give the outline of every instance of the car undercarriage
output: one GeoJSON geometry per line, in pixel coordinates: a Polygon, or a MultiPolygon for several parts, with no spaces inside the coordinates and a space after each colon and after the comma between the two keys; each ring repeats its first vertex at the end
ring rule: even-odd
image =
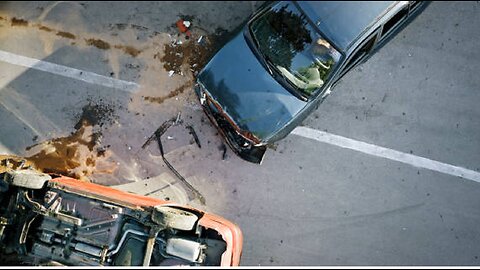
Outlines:
{"type": "Polygon", "coordinates": [[[0,174],[0,255],[5,265],[75,265],[106,266],[153,265],[157,266],[176,265],[221,265],[223,256],[227,248],[227,243],[216,230],[200,225],[204,213],[170,204],[158,204],[155,200],[125,193],[90,183],[83,183],[78,180],[55,175],[40,173],[17,162],[17,168],[12,168],[13,161],[6,159],[2,161],[7,169],[0,174]]]}

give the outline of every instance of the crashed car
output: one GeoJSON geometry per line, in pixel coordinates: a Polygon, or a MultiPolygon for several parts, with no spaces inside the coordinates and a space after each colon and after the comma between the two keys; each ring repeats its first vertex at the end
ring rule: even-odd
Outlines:
{"type": "Polygon", "coordinates": [[[247,161],[261,163],[267,146],[285,137],[309,115],[330,93],[335,84],[348,72],[367,59],[405,26],[424,9],[427,3],[419,1],[361,1],[357,2],[345,1],[306,1],[304,2],[269,2],[249,19],[246,24],[223,48],[219,50],[197,76],[195,91],[208,117],[219,129],[234,152],[247,161]]]}
{"type": "Polygon", "coordinates": [[[48,265],[111,266],[170,266],[174,265],[187,266],[235,266],[239,264],[242,247],[242,234],[238,226],[218,216],[169,202],[125,192],[99,185],[59,175],[45,174],[32,169],[24,160],[11,158],[1,159],[0,184],[0,256],[2,265],[48,265]]]}

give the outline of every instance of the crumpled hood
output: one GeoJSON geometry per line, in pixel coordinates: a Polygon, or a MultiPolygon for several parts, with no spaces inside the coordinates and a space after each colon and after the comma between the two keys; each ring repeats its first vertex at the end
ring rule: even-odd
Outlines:
{"type": "Polygon", "coordinates": [[[297,98],[276,81],[261,64],[249,47],[241,31],[239,34],[222,48],[199,74],[199,80],[205,87],[212,97],[221,105],[223,109],[242,130],[249,131],[262,141],[266,140],[293,118],[307,103],[297,98]]]}

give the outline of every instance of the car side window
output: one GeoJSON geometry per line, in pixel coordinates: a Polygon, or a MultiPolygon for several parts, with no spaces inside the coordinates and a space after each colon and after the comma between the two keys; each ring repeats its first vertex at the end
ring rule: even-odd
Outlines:
{"type": "Polygon", "coordinates": [[[368,54],[372,49],[376,42],[378,31],[374,31],[366,40],[354,54],[348,59],[346,64],[340,74],[339,79],[345,74],[360,63],[368,54]]]}
{"type": "Polygon", "coordinates": [[[401,21],[403,21],[407,16],[409,11],[409,7],[410,6],[406,5],[400,10],[386,22],[383,26],[383,28],[381,33],[381,37],[382,39],[390,34],[394,28],[399,25],[401,21]]]}
{"type": "Polygon", "coordinates": [[[421,1],[409,1],[410,9],[410,13],[420,6],[421,1]]]}

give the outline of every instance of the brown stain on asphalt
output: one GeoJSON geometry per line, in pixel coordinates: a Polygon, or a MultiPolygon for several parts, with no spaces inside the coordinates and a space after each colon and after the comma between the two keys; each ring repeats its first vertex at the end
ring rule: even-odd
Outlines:
{"type": "MultiPolygon", "coordinates": [[[[33,24],[32,26],[37,28],[42,31],[49,32],[55,32],[56,36],[61,36],[59,37],[75,40],[77,39],[77,36],[69,32],[53,29],[47,26],[40,24],[33,24]]],[[[106,50],[111,49],[112,45],[108,42],[104,40],[95,38],[85,38],[85,41],[88,46],[93,46],[97,48],[102,50],[106,50]]],[[[120,50],[129,55],[133,57],[137,57],[143,51],[132,46],[126,45],[116,45],[112,47],[120,50]]],[[[24,27],[29,26],[29,22],[26,20],[14,17],[10,19],[11,26],[22,26],[24,27]]],[[[6,18],[0,17],[0,20],[6,21],[6,18]]]]}
{"type": "Polygon", "coordinates": [[[11,26],[28,26],[28,21],[22,19],[18,19],[15,17],[11,19],[11,26]]]}
{"type": "MultiPolygon", "coordinates": [[[[34,163],[38,169],[46,173],[53,173],[60,174],[76,178],[82,180],[91,175],[95,164],[93,157],[95,154],[91,152],[96,143],[94,134],[87,132],[87,124],[67,137],[56,138],[39,144],[42,148],[39,152],[31,156],[27,157],[27,159],[34,163]],[[75,171],[73,170],[80,167],[84,167],[79,171],[75,171]]],[[[26,148],[29,150],[36,145],[26,148]]]]}
{"type": "Polygon", "coordinates": [[[50,28],[45,26],[40,25],[38,26],[39,30],[40,30],[48,32],[50,32],[54,31],[54,30],[50,28]]]}
{"type": "Polygon", "coordinates": [[[144,97],[144,100],[152,103],[156,103],[160,104],[164,102],[166,100],[174,97],[177,96],[182,93],[188,88],[193,86],[193,83],[191,82],[187,82],[187,83],[170,92],[170,93],[165,96],[159,97],[152,97],[150,96],[144,97]]]}
{"type": "Polygon", "coordinates": [[[90,46],[94,46],[98,48],[98,49],[107,50],[111,48],[111,45],[107,42],[104,41],[100,39],[95,39],[91,38],[89,39],[85,39],[86,43],[90,46]]]}
{"type": "Polygon", "coordinates": [[[0,155],[0,174],[6,172],[4,171],[22,169],[29,167],[33,169],[36,169],[35,165],[30,161],[29,161],[24,158],[18,156],[10,155],[0,155]]]}
{"type": "Polygon", "coordinates": [[[76,36],[68,32],[60,31],[59,31],[55,34],[58,36],[59,36],[70,39],[76,39],[76,36]]]}
{"type": "Polygon", "coordinates": [[[123,51],[124,51],[124,53],[131,55],[133,57],[135,57],[141,53],[142,51],[135,48],[131,46],[117,45],[115,45],[114,48],[119,49],[123,51]]]}
{"type": "Polygon", "coordinates": [[[23,19],[18,19],[14,17],[10,20],[12,26],[28,26],[28,21],[27,21],[23,19]]]}
{"type": "Polygon", "coordinates": [[[96,169],[97,161],[101,158],[108,158],[107,149],[100,146],[101,132],[93,132],[93,126],[101,126],[113,117],[113,109],[108,105],[93,104],[90,101],[83,109],[79,120],[75,126],[75,131],[68,136],[56,138],[27,147],[26,150],[39,149],[36,153],[28,157],[27,160],[33,163],[37,169],[46,173],[53,173],[67,176],[82,180],[89,181],[89,177],[94,173],[113,173],[116,166],[112,164],[103,170],[96,169]]]}

